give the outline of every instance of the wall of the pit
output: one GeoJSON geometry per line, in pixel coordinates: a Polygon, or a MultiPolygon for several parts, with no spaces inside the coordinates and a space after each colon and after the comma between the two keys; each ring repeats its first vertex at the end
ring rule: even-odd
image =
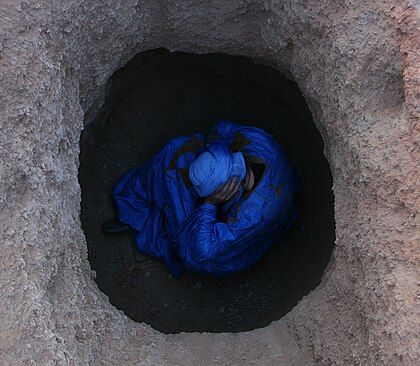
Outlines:
{"type": "Polygon", "coordinates": [[[418,61],[411,52],[414,44],[413,9],[408,1],[347,1],[339,6],[332,2],[304,1],[273,2],[269,1],[189,1],[185,2],[89,1],[70,0],[62,2],[42,1],[1,3],[1,77],[1,177],[2,265],[0,291],[3,300],[0,310],[3,326],[0,332],[1,358],[8,364],[114,365],[161,364],[210,362],[255,363],[264,359],[276,364],[325,364],[410,365],[415,363],[419,353],[414,349],[416,326],[414,315],[416,263],[412,253],[415,243],[415,170],[413,155],[413,67],[418,61]],[[80,190],[77,179],[79,139],[83,124],[90,121],[103,101],[106,80],[138,52],[157,47],[198,53],[215,52],[247,56],[288,71],[301,88],[324,140],[333,175],[336,205],[337,243],[333,261],[320,287],[309,295],[286,317],[262,330],[237,334],[164,336],[144,325],[135,324],[111,306],[92,280],[79,218],[80,190]]]}

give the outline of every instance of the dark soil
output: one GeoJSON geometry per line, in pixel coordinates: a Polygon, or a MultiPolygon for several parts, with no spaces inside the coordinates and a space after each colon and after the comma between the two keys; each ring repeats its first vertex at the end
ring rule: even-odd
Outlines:
{"type": "Polygon", "coordinates": [[[97,273],[96,281],[99,287],[109,298],[111,303],[135,321],[144,322],[165,333],[190,332],[238,332],[263,327],[283,316],[293,308],[301,298],[318,285],[329,260],[335,239],[333,208],[332,180],[328,164],[323,154],[323,143],[297,85],[272,68],[255,64],[249,59],[224,55],[195,55],[169,52],[161,49],[139,54],[126,66],[115,73],[109,84],[107,101],[95,120],[83,132],[81,143],[81,162],[79,177],[82,190],[82,224],[87,239],[90,265],[97,273]],[[218,279],[185,272],[181,279],[174,279],[159,260],[151,259],[138,252],[135,259],[128,234],[106,235],[101,232],[101,225],[104,220],[115,215],[110,193],[121,175],[149,159],[171,138],[197,131],[206,131],[212,123],[223,118],[261,127],[275,136],[288,153],[299,180],[299,190],[296,196],[299,217],[289,234],[270,249],[263,259],[251,268],[223,279],[218,279]]]}

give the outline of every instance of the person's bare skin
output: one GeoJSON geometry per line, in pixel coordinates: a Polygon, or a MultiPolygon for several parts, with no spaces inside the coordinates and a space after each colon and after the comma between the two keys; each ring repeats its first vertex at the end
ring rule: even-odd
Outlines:
{"type": "Polygon", "coordinates": [[[254,172],[247,166],[247,172],[245,178],[240,182],[237,177],[231,177],[228,181],[224,186],[220,186],[213,194],[205,198],[205,203],[216,204],[226,202],[233,198],[237,193],[241,184],[242,184],[244,189],[249,191],[253,188],[255,179],[254,172]]]}
{"type": "Polygon", "coordinates": [[[245,177],[242,183],[245,190],[249,191],[254,187],[255,181],[255,176],[253,171],[251,168],[247,167],[247,172],[245,177]]]}

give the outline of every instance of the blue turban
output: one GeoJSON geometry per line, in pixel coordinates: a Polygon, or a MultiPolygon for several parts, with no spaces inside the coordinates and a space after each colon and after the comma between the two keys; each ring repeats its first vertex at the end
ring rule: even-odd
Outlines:
{"type": "Polygon", "coordinates": [[[246,175],[246,170],[244,158],[241,152],[232,153],[226,145],[226,144],[220,142],[216,142],[210,144],[205,152],[204,152],[190,165],[189,172],[189,178],[199,196],[206,197],[212,194],[219,186],[224,184],[231,178],[235,176],[240,180],[244,179],[246,175]]]}

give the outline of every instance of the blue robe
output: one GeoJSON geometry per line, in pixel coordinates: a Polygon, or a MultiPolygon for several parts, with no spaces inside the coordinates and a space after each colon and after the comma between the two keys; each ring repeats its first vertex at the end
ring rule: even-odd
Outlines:
{"type": "Polygon", "coordinates": [[[195,191],[188,177],[188,167],[205,149],[206,141],[203,134],[174,138],[149,162],[129,172],[119,181],[114,190],[114,199],[120,221],[129,225],[135,230],[135,238],[138,249],[150,255],[162,259],[172,275],[179,276],[184,269],[206,274],[221,276],[245,269],[260,259],[274,241],[278,240],[290,227],[296,217],[293,197],[296,187],[296,183],[286,156],[276,141],[268,134],[259,128],[240,125],[227,121],[219,121],[214,129],[211,139],[226,142],[232,151],[241,151],[247,162],[265,165],[264,173],[255,187],[249,192],[244,192],[240,197],[223,204],[218,213],[215,205],[204,203],[195,191]]]}

